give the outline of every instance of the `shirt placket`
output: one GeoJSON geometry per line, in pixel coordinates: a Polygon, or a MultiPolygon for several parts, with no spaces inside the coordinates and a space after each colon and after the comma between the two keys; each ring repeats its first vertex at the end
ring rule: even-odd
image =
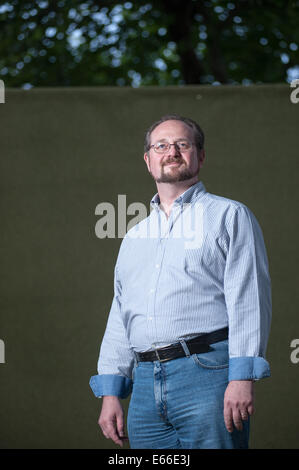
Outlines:
{"type": "Polygon", "coordinates": [[[150,280],[148,293],[147,326],[149,342],[153,348],[160,346],[156,342],[158,339],[158,334],[156,320],[156,295],[159,288],[159,279],[163,263],[165,251],[170,238],[174,223],[180,212],[180,207],[174,206],[171,211],[168,220],[165,213],[160,209],[158,209],[157,215],[159,222],[159,226],[156,252],[154,262],[154,269],[150,280]]]}

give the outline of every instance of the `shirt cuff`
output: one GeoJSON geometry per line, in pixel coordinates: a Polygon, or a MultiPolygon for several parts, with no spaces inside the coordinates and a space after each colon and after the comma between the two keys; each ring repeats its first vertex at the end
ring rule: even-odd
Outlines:
{"type": "Polygon", "coordinates": [[[132,380],[124,376],[108,374],[101,375],[96,375],[91,377],[89,384],[92,390],[96,397],[101,397],[107,395],[117,396],[121,398],[127,398],[131,392],[133,383],[132,380]]]}
{"type": "Polygon", "coordinates": [[[234,357],[229,359],[229,381],[236,380],[258,380],[270,376],[270,367],[268,362],[262,357],[258,356],[259,357],[234,357]]]}

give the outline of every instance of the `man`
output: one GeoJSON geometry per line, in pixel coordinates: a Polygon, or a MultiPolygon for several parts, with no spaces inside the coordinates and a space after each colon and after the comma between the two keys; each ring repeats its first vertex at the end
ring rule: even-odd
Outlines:
{"type": "Polygon", "coordinates": [[[249,418],[254,410],[254,381],[270,375],[269,365],[265,358],[271,315],[271,291],[267,257],[261,230],[252,212],[242,203],[208,193],[197,175],[205,160],[204,135],[198,124],[192,120],[175,115],[163,116],[146,133],[144,157],[148,170],[156,182],[158,192],[151,201],[153,209],[148,217],[128,231],[122,242],[115,268],[115,292],[98,362],[98,375],[91,377],[90,385],[96,396],[104,398],[99,423],[105,437],[122,446],[125,438],[123,409],[119,400],[132,393],[128,414],[128,432],[131,448],[248,448],[249,418]]]}

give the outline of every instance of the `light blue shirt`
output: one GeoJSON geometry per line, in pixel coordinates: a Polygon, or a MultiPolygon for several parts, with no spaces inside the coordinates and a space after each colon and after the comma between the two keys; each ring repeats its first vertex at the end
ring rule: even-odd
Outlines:
{"type": "Polygon", "coordinates": [[[253,213],[242,203],[209,193],[202,182],[197,182],[175,200],[168,219],[161,208],[158,193],[152,198],[150,215],[128,231],[122,241],[114,271],[114,296],[98,359],[98,374],[90,378],[90,386],[96,396],[113,395],[126,398],[132,391],[132,371],[134,363],[134,351],[145,351],[228,326],[229,330],[229,380],[259,379],[270,375],[270,368],[265,356],[271,321],[271,287],[266,250],[261,229],[253,213]]]}

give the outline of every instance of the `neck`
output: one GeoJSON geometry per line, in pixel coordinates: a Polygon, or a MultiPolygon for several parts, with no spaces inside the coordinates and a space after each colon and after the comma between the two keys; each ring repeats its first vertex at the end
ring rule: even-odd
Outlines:
{"type": "Polygon", "coordinates": [[[183,193],[190,187],[199,182],[198,176],[195,177],[188,180],[171,183],[157,183],[157,188],[160,200],[161,205],[161,209],[166,213],[167,217],[169,216],[173,202],[183,193]]]}

